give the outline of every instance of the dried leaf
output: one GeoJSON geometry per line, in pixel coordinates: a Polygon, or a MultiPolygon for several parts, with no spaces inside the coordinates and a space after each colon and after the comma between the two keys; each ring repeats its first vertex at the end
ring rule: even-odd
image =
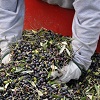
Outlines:
{"type": "Polygon", "coordinates": [[[37,92],[39,96],[43,96],[43,93],[39,90],[38,89],[33,81],[31,82],[32,86],[34,86],[35,87],[37,92]]]}
{"type": "Polygon", "coordinates": [[[52,71],[56,71],[54,70],[58,69],[55,65],[51,65],[51,66],[52,71]]]}
{"type": "Polygon", "coordinates": [[[36,34],[37,32],[38,31],[32,30],[32,32],[36,34]]]}
{"type": "Polygon", "coordinates": [[[13,90],[13,92],[17,90],[15,89],[11,89],[12,92],[13,90]]]}
{"type": "Polygon", "coordinates": [[[66,48],[67,54],[70,56],[71,55],[69,50],[66,48]]]}
{"type": "Polygon", "coordinates": [[[37,91],[39,96],[43,96],[43,94],[40,90],[36,89],[36,91],[37,91]]]}
{"type": "Polygon", "coordinates": [[[39,90],[38,89],[33,81],[29,82],[33,85],[32,86],[36,88],[36,92],[37,91],[39,96],[43,96],[43,93],[39,90]]]}
{"type": "Polygon", "coordinates": [[[44,43],[40,42],[40,46],[43,46],[43,44],[44,43]]]}
{"type": "Polygon", "coordinates": [[[5,88],[4,87],[0,87],[0,91],[5,91],[5,88]]]}
{"type": "Polygon", "coordinates": [[[33,81],[29,82],[31,83],[33,87],[36,87],[35,83],[33,81]]]}
{"type": "Polygon", "coordinates": [[[5,86],[5,88],[6,90],[9,84],[8,82],[5,86]]]}
{"type": "Polygon", "coordinates": [[[65,41],[61,43],[64,45],[68,45],[66,41],[65,41]]]}
{"type": "Polygon", "coordinates": [[[100,97],[100,85],[97,86],[95,83],[95,87],[98,97],[99,99],[100,97]]]}
{"type": "Polygon", "coordinates": [[[30,74],[34,72],[30,70],[29,70],[25,71],[20,72],[23,74],[29,73],[27,74],[30,74]]]}
{"type": "Polygon", "coordinates": [[[59,53],[59,54],[63,53],[63,51],[67,48],[65,47],[67,46],[63,45],[59,53]]]}
{"type": "Polygon", "coordinates": [[[87,97],[91,100],[92,100],[93,96],[94,95],[87,95],[87,97]]]}

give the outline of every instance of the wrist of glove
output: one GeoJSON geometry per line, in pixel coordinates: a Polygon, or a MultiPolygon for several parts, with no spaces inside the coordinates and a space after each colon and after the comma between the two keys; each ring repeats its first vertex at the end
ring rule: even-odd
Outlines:
{"type": "Polygon", "coordinates": [[[64,66],[60,71],[55,71],[51,73],[51,75],[55,80],[56,78],[58,82],[62,83],[66,83],[70,81],[71,79],[75,79],[75,80],[79,79],[79,78],[81,75],[82,74],[80,68],[72,61],[70,61],[68,65],[64,66]]]}
{"type": "Polygon", "coordinates": [[[5,57],[2,58],[2,63],[7,64],[11,61],[11,54],[8,53],[5,57]]]}
{"type": "MultiPolygon", "coordinates": [[[[1,53],[0,51],[1,59],[1,63],[8,64],[11,60],[11,56],[9,48],[5,43],[4,45],[0,46],[1,48],[1,53]]],[[[2,42],[2,44],[3,44],[3,43],[2,42]]]]}

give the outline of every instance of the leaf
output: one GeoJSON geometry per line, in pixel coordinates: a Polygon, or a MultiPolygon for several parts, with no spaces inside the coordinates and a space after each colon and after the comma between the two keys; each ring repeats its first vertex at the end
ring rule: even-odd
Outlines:
{"type": "Polygon", "coordinates": [[[65,41],[61,43],[64,45],[68,45],[66,41],[65,41]]]}
{"type": "Polygon", "coordinates": [[[40,46],[43,46],[43,44],[44,43],[40,42],[40,46]]]}
{"type": "Polygon", "coordinates": [[[37,91],[39,96],[43,96],[43,94],[40,90],[36,89],[36,91],[37,91]]]}
{"type": "Polygon", "coordinates": [[[20,67],[16,67],[16,69],[15,73],[18,73],[22,71],[24,69],[20,67]]]}
{"type": "Polygon", "coordinates": [[[33,81],[29,82],[31,83],[33,87],[36,87],[35,83],[33,81]]]}
{"type": "Polygon", "coordinates": [[[5,88],[6,90],[9,84],[8,82],[5,86],[5,88]]]}
{"type": "Polygon", "coordinates": [[[70,52],[66,47],[67,54],[70,56],[70,52]]]}
{"type": "Polygon", "coordinates": [[[98,96],[99,99],[100,97],[100,85],[96,86],[98,85],[94,85],[98,96]]]}
{"type": "Polygon", "coordinates": [[[15,92],[17,90],[15,89],[11,89],[11,91],[15,92]]]}
{"type": "Polygon", "coordinates": [[[0,87],[0,91],[5,91],[5,88],[4,87],[0,87]]]}
{"type": "Polygon", "coordinates": [[[32,31],[35,35],[37,32],[38,31],[32,30],[32,31]]]}
{"type": "Polygon", "coordinates": [[[15,67],[12,67],[11,72],[14,72],[16,70],[15,67]]]}
{"type": "Polygon", "coordinates": [[[8,84],[8,83],[12,82],[12,79],[8,79],[7,81],[4,81],[4,84],[8,84]]]}
{"type": "Polygon", "coordinates": [[[34,72],[30,70],[29,70],[25,71],[20,72],[23,74],[29,73],[27,74],[30,74],[34,72]]]}
{"type": "Polygon", "coordinates": [[[59,53],[60,55],[65,49],[66,47],[67,46],[63,45],[59,53]]]}
{"type": "Polygon", "coordinates": [[[43,96],[43,93],[39,90],[38,89],[33,81],[29,81],[32,85],[32,86],[36,88],[36,92],[37,91],[39,96],[43,96]]]}
{"type": "Polygon", "coordinates": [[[100,73],[98,72],[94,72],[94,75],[98,76],[100,73]]]}
{"type": "MultiPolygon", "coordinates": [[[[58,95],[53,95],[55,94],[52,95],[54,99],[55,97],[56,99],[61,97],[58,95]]],[[[63,98],[63,100],[64,100],[64,99],[63,98]]]]}
{"type": "Polygon", "coordinates": [[[58,69],[54,64],[52,65],[51,66],[52,71],[56,71],[54,70],[58,69]]]}
{"type": "Polygon", "coordinates": [[[53,95],[54,98],[59,98],[59,96],[57,95],[53,95]]]}
{"type": "Polygon", "coordinates": [[[93,96],[94,95],[87,95],[87,97],[91,100],[92,100],[93,96]]]}
{"type": "Polygon", "coordinates": [[[50,40],[49,43],[52,44],[53,44],[53,40],[50,40]]]}
{"type": "Polygon", "coordinates": [[[52,85],[57,84],[59,84],[55,81],[48,81],[48,83],[52,85]]]}
{"type": "Polygon", "coordinates": [[[56,85],[58,84],[53,84],[52,87],[55,88],[56,88],[56,85]]]}
{"type": "Polygon", "coordinates": [[[47,78],[50,78],[51,74],[51,70],[49,73],[48,71],[48,74],[47,78]]]}

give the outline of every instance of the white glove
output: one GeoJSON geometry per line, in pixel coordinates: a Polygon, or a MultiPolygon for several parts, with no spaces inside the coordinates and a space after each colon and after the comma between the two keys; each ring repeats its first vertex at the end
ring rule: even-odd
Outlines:
{"type": "Polygon", "coordinates": [[[11,54],[7,54],[2,60],[2,63],[7,64],[11,61],[11,54]]]}
{"type": "Polygon", "coordinates": [[[60,83],[64,83],[68,82],[72,79],[77,79],[75,80],[79,79],[79,78],[81,75],[81,71],[76,64],[72,61],[70,61],[68,65],[64,66],[59,72],[57,71],[52,72],[51,75],[55,80],[58,76],[59,78],[56,80],[60,83]],[[60,73],[60,71],[61,71],[61,72],[60,73]],[[62,74],[62,75],[61,76],[61,74],[62,74]]]}
{"type": "Polygon", "coordinates": [[[1,62],[5,64],[9,63],[11,59],[11,56],[9,47],[7,42],[3,41],[1,41],[0,44],[1,49],[0,56],[1,54],[1,59],[2,61],[1,62]]]}

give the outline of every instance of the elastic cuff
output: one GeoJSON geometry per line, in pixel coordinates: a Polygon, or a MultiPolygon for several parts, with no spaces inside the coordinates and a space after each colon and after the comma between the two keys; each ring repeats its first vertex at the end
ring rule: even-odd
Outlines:
{"type": "Polygon", "coordinates": [[[83,65],[82,65],[78,63],[73,59],[71,60],[77,65],[80,70],[81,70],[82,74],[86,74],[87,71],[86,70],[83,65]]]}

